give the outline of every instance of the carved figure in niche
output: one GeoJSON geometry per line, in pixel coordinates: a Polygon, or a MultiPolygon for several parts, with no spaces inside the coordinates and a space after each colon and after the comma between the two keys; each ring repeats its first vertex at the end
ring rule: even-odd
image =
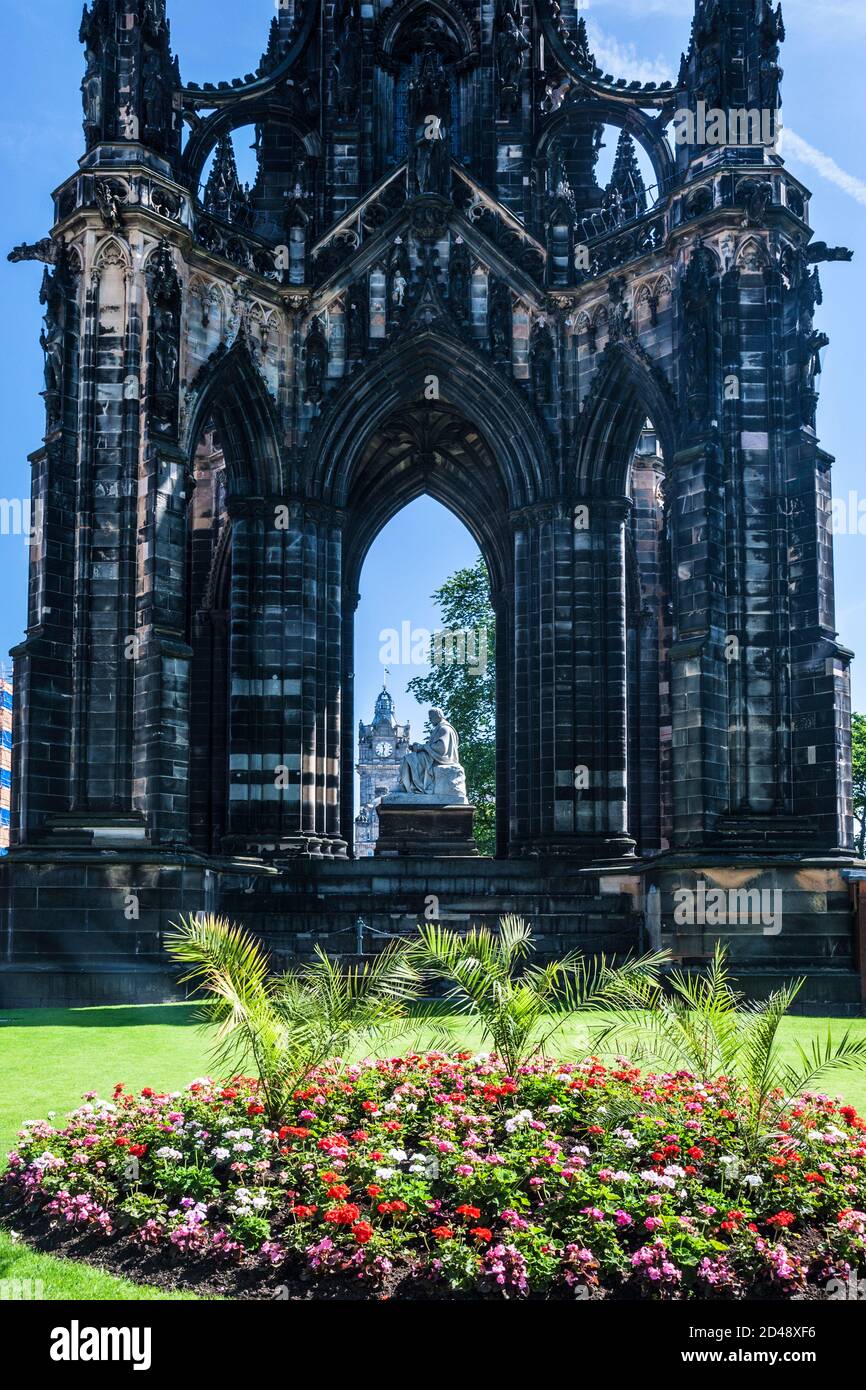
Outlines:
{"type": "Polygon", "coordinates": [[[496,56],[500,87],[500,107],[503,114],[509,114],[516,109],[519,101],[519,83],[530,45],[520,26],[519,0],[503,0],[497,21],[496,56]]]}
{"type": "Polygon", "coordinates": [[[347,308],[347,350],[350,358],[361,358],[366,351],[368,336],[368,299],[365,285],[355,283],[350,289],[347,308]]]}
{"type": "Polygon", "coordinates": [[[324,393],[324,385],[327,373],[329,354],[327,340],[318,322],[316,322],[308,333],[305,345],[305,376],[306,400],[315,405],[322,401],[324,393]]]}
{"type": "Polygon", "coordinates": [[[50,422],[56,418],[62,386],[64,357],[63,294],[57,275],[45,270],[39,299],[46,308],[39,341],[45,355],[44,370],[45,396],[50,422]]]}
{"type": "Polygon", "coordinates": [[[830,339],[825,333],[812,330],[804,340],[802,355],[801,419],[803,424],[814,428],[818,396],[817,379],[821,372],[821,351],[829,345],[830,339]]]}
{"type": "Polygon", "coordinates": [[[468,249],[461,238],[456,238],[452,247],[449,264],[449,306],[455,318],[462,323],[469,316],[470,281],[471,269],[468,249]]]}
{"type": "Polygon", "coordinates": [[[101,138],[103,110],[102,80],[99,54],[88,37],[85,57],[86,69],[81,88],[84,117],[83,129],[88,147],[101,138]]]}
{"type": "Polygon", "coordinates": [[[148,284],[151,309],[153,414],[158,428],[167,433],[176,424],[178,400],[177,393],[179,374],[179,339],[181,300],[180,283],[169,244],[163,240],[151,259],[148,276],[148,284]]]}
{"type": "Polygon", "coordinates": [[[106,180],[98,180],[94,187],[94,195],[103,224],[111,231],[116,232],[122,228],[122,215],[120,209],[120,197],[116,187],[106,180]]]}
{"type": "Polygon", "coordinates": [[[693,253],[683,280],[682,299],[686,341],[686,386],[690,420],[697,423],[705,420],[709,407],[709,392],[712,362],[713,302],[713,288],[710,272],[712,263],[708,251],[699,246],[693,253]]]}
{"type": "Polygon", "coordinates": [[[353,119],[357,114],[360,95],[362,34],[360,10],[358,0],[342,0],[335,13],[335,46],[333,68],[337,109],[340,118],[347,121],[353,119]]]}
{"type": "Polygon", "coordinates": [[[163,84],[162,64],[159,54],[154,50],[149,50],[144,62],[142,82],[142,98],[146,134],[151,137],[163,134],[165,122],[165,98],[163,84]]]}
{"type": "Polygon", "coordinates": [[[178,315],[171,304],[158,305],[154,314],[155,333],[156,389],[159,394],[166,395],[174,391],[177,383],[179,356],[177,341],[179,322],[178,315]]]}
{"type": "Polygon", "coordinates": [[[420,74],[417,80],[410,82],[407,94],[410,127],[412,132],[410,189],[416,194],[447,194],[450,184],[450,166],[449,143],[451,93],[448,78],[437,50],[428,42],[423,53],[420,74]]]}
{"type": "Polygon", "coordinates": [[[395,240],[388,259],[387,275],[388,279],[388,297],[392,310],[401,311],[405,303],[410,269],[407,247],[399,235],[395,240]]]}
{"type": "Polygon", "coordinates": [[[756,0],[756,20],[760,27],[761,50],[760,65],[760,98],[762,107],[773,110],[778,106],[781,80],[785,73],[779,64],[780,44],[784,41],[785,32],[780,3],[774,10],[768,0],[756,0]]]}
{"type": "Polygon", "coordinates": [[[488,310],[489,338],[491,351],[495,360],[501,362],[509,361],[511,353],[512,320],[512,304],[510,291],[506,285],[498,280],[490,283],[488,310]]]}
{"type": "Polygon", "coordinates": [[[554,340],[546,321],[541,317],[534,328],[530,348],[530,364],[533,390],[537,403],[549,403],[553,397],[555,350],[554,340]]]}

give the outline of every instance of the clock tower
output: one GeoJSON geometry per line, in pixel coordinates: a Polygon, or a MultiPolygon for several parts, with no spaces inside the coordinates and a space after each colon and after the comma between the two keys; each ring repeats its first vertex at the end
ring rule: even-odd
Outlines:
{"type": "Polygon", "coordinates": [[[359,723],[359,753],[357,769],[360,779],[360,811],[355,821],[355,858],[372,856],[379,831],[375,803],[381,797],[398,788],[401,762],[410,742],[410,725],[399,725],[395,720],[393,700],[385,685],[377,698],[372,723],[359,723]]]}

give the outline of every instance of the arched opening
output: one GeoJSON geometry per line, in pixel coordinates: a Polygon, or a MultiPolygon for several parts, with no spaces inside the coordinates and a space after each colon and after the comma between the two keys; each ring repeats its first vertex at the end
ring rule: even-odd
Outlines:
{"type": "Polygon", "coordinates": [[[221,342],[195,384],[198,389],[187,430],[191,484],[188,495],[186,580],[187,640],[192,652],[190,672],[190,843],[204,853],[220,853],[230,829],[232,742],[249,718],[249,697],[232,684],[232,667],[242,664],[244,639],[250,619],[245,576],[237,593],[234,551],[236,521],[232,515],[250,497],[280,493],[280,471],[273,406],[243,336],[229,350],[221,342]]]}
{"type": "Polygon", "coordinates": [[[496,645],[495,616],[491,605],[489,574],[473,537],[453,512],[427,495],[407,504],[381,529],[365,554],[354,626],[354,717],[347,710],[347,722],[355,736],[355,857],[372,855],[378,835],[376,803],[381,796],[400,789],[401,759],[411,743],[427,739],[425,724],[430,705],[440,705],[457,731],[470,801],[476,806],[476,841],[482,854],[495,853],[496,645]]]}
{"type": "MultiPolygon", "coordinates": [[[[355,839],[357,750],[353,736],[361,721],[370,721],[384,664],[399,667],[404,698],[411,680],[421,681],[426,672],[427,706],[440,701],[461,736],[471,733],[469,780],[472,789],[483,789],[478,819],[483,851],[507,852],[510,693],[506,672],[512,562],[508,537],[506,492],[488,443],[459,412],[439,401],[399,409],[372,433],[362,452],[349,489],[344,545],[342,838],[355,839]],[[392,620],[382,622],[372,637],[363,613],[353,623],[362,589],[361,573],[378,573],[384,554],[395,590],[386,603],[392,620]],[[477,571],[465,604],[458,602],[449,610],[452,621],[437,620],[430,595],[456,572],[473,570],[477,571]],[[388,552],[388,532],[408,537],[405,556],[388,552]],[[424,517],[422,530],[413,541],[413,522],[424,517]],[[493,660],[498,631],[500,662],[493,660]],[[470,726],[469,713],[474,705],[478,719],[470,726]],[[364,689],[359,684],[359,671],[366,671],[364,689]],[[366,645],[355,647],[356,634],[366,645]]],[[[393,781],[401,739],[382,733],[380,741],[395,744],[384,757],[393,781]]],[[[413,715],[412,742],[424,742],[426,709],[418,705],[413,715]]],[[[395,726],[406,718],[395,702],[395,726]]],[[[371,773],[364,790],[376,789],[371,773]]]]}
{"type": "Polygon", "coordinates": [[[671,535],[665,488],[665,460],[657,431],[649,418],[645,420],[629,471],[628,495],[631,504],[626,532],[626,617],[628,830],[641,854],[651,854],[671,847],[673,819],[671,751],[672,727],[670,653],[672,638],[671,535]]]}
{"type": "Polygon", "coordinates": [[[677,443],[675,402],[666,383],[635,351],[610,342],[602,351],[592,388],[584,403],[581,432],[574,459],[576,486],[590,517],[598,507],[623,507],[625,718],[625,786],[627,831],[641,854],[651,854],[671,846],[673,830],[671,670],[670,653],[675,634],[672,521],[668,504],[668,478],[677,443]]]}
{"type": "Polygon", "coordinates": [[[193,458],[191,496],[188,509],[187,552],[187,634],[192,653],[190,689],[190,843],[203,853],[219,853],[228,830],[230,679],[229,643],[231,588],[231,522],[227,510],[227,475],[224,442],[213,418],[209,416],[200,435],[193,458]]]}

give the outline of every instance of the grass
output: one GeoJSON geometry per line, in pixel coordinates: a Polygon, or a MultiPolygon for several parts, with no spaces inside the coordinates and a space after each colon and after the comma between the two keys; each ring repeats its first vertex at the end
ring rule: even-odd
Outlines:
{"type": "MultiPolygon", "coordinates": [[[[78,1104],[85,1090],[109,1095],[118,1081],[133,1090],[149,1085],[165,1090],[179,1089],[208,1070],[208,1038],[196,1027],[196,1007],[187,1003],[156,1006],[127,1006],[108,1008],[8,1011],[0,1017],[0,1065],[4,1079],[0,1100],[0,1163],[14,1143],[18,1129],[23,1120],[45,1118],[50,1110],[60,1116],[78,1104]]],[[[83,1264],[34,1253],[0,1231],[0,1281],[12,1279],[42,1281],[41,1296],[48,1300],[138,1300],[193,1295],[169,1295],[110,1276],[83,1264]]],[[[853,1035],[866,1036],[866,1019],[848,1021],[793,1017],[784,1021],[782,1032],[786,1050],[793,1056],[797,1041],[804,1045],[830,1028],[837,1039],[850,1025],[853,1035]]],[[[842,1076],[839,1085],[847,1100],[866,1114],[866,1075],[842,1076]]],[[[588,1035],[587,1022],[578,1018],[562,1039],[562,1052],[586,1050],[588,1035]]],[[[477,1030],[457,1017],[449,1021],[456,1047],[476,1047],[481,1040],[477,1030]]],[[[410,1031],[404,1039],[391,1039],[383,1050],[390,1054],[424,1042],[410,1031]]],[[[831,1081],[823,1089],[834,1090],[831,1081]]]]}

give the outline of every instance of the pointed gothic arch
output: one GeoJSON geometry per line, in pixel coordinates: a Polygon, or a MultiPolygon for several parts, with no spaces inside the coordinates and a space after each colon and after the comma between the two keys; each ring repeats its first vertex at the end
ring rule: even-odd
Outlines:
{"type": "Polygon", "coordinates": [[[517,388],[497,370],[491,360],[457,337],[427,327],[387,349],[362,372],[352,375],[331,399],[307,448],[306,478],[310,493],[337,507],[346,506],[355,468],[366,441],[398,406],[435,399],[459,412],[478,429],[481,421],[489,443],[495,441],[496,463],[510,510],[538,503],[552,494],[554,477],[550,450],[541,424],[517,388]]]}
{"type": "Polygon", "coordinates": [[[203,367],[194,381],[187,399],[186,417],[182,443],[190,456],[208,420],[211,416],[219,428],[226,455],[230,497],[280,495],[282,475],[279,441],[279,424],[275,404],[252,353],[246,332],[241,330],[230,349],[221,344],[203,367]]]}
{"type": "Polygon", "coordinates": [[[676,450],[679,430],[674,392],[659,369],[635,342],[607,343],[600,358],[588,393],[583,402],[569,471],[577,496],[626,497],[631,462],[645,419],[651,418],[659,435],[665,457],[671,460],[676,450]]]}

